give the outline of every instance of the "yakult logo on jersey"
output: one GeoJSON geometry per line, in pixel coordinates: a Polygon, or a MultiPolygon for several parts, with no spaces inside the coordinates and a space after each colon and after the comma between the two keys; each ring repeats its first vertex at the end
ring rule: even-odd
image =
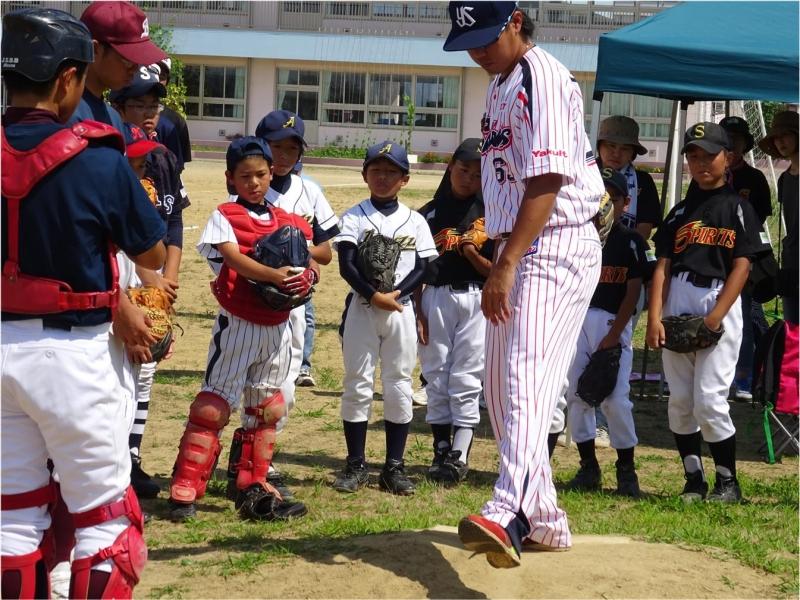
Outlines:
{"type": "Polygon", "coordinates": [[[619,284],[627,282],[628,267],[610,266],[603,266],[601,269],[601,273],[599,283],[619,284]]]}
{"type": "Polygon", "coordinates": [[[499,130],[492,130],[487,133],[489,134],[484,134],[484,141],[481,147],[481,153],[486,153],[489,149],[493,148],[498,150],[502,150],[506,148],[511,144],[512,136],[511,127],[505,127],[499,130]]]}
{"type": "Polygon", "coordinates": [[[535,158],[542,158],[548,156],[555,156],[560,157],[567,158],[567,153],[563,150],[541,149],[539,150],[532,150],[532,156],[535,158]]]}
{"type": "Polygon", "coordinates": [[[721,246],[729,249],[734,247],[736,235],[735,230],[723,228],[704,226],[701,220],[698,220],[687,223],[678,229],[676,233],[673,250],[677,254],[683,252],[690,244],[714,245],[721,246]]]}
{"type": "Polygon", "coordinates": [[[474,10],[474,6],[464,6],[456,8],[456,24],[461,28],[467,28],[473,26],[476,22],[474,18],[470,13],[474,10]]]}

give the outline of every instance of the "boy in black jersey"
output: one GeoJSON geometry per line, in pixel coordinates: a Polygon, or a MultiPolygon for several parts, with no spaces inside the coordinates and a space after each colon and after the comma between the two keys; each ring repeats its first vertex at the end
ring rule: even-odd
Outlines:
{"type": "MultiPolygon", "coordinates": [[[[577,397],[578,380],[595,351],[621,345],[622,353],[615,388],[602,404],[601,409],[608,422],[610,445],[617,450],[616,474],[618,494],[633,497],[641,495],[634,465],[634,449],[638,442],[633,419],[629,380],[633,359],[631,318],[635,312],[647,268],[646,245],[640,234],[624,226],[621,221],[630,201],[625,177],[613,168],[605,167],[601,171],[606,188],[613,201],[615,222],[603,248],[601,276],[582,327],[575,359],[568,373],[568,389],[566,394],[568,423],[580,455],[580,469],[569,484],[569,488],[587,491],[600,490],[602,482],[600,467],[595,453],[596,415],[595,408],[577,397]]],[[[556,440],[551,433],[549,441],[553,448],[556,440]]]]}
{"type": "Polygon", "coordinates": [[[703,315],[707,326],[716,331],[724,327],[724,333],[715,346],[684,355],[664,349],[661,359],[670,389],[668,412],[669,424],[684,465],[686,483],[681,497],[688,502],[703,499],[728,503],[741,501],[741,493],[736,476],[736,450],[735,429],[729,414],[728,389],[733,378],[741,341],[742,311],[739,296],[749,275],[752,257],[769,246],[755,210],[726,184],[730,145],[726,131],[716,123],[702,122],[691,127],[685,132],[683,149],[695,187],[670,212],[655,236],[657,263],[653,278],[649,306],[647,344],[658,349],[666,341],[661,316],[688,314],[703,315]],[[704,438],[708,444],[715,464],[716,476],[714,489],[710,494],[701,462],[701,442],[704,438]]]}

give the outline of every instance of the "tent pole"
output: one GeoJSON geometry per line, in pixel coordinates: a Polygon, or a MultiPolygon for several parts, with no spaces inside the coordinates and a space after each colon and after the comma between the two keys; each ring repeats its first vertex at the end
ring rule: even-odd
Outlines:
{"type": "Polygon", "coordinates": [[[601,114],[601,108],[603,96],[603,92],[597,92],[593,95],[592,114],[590,126],[590,143],[595,152],[595,155],[598,156],[597,145],[597,138],[599,130],[599,125],[601,114]]]}
{"type": "Polygon", "coordinates": [[[674,197],[672,194],[672,183],[677,170],[677,158],[680,157],[679,150],[680,131],[679,114],[679,102],[674,100],[673,104],[671,122],[671,133],[667,150],[667,159],[665,163],[666,167],[662,184],[661,204],[664,214],[668,213],[674,204],[674,197]]]}
{"type": "Polygon", "coordinates": [[[675,140],[676,144],[674,153],[675,157],[675,176],[672,181],[672,188],[673,194],[670,208],[682,199],[682,191],[683,157],[680,152],[683,142],[683,135],[686,129],[686,124],[688,105],[687,101],[681,101],[675,140]]]}

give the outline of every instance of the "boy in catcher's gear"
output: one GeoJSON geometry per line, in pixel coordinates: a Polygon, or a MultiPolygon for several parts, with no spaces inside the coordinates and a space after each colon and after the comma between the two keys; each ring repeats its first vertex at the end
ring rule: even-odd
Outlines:
{"type": "MultiPolygon", "coordinates": [[[[601,172],[606,189],[613,201],[615,223],[603,248],[600,280],[593,295],[577,341],[577,353],[568,373],[568,388],[566,392],[567,422],[580,454],[580,469],[568,485],[572,489],[588,491],[600,490],[602,481],[600,468],[595,451],[596,419],[595,404],[578,395],[582,389],[581,380],[594,355],[599,352],[619,352],[616,372],[612,376],[611,390],[599,406],[607,420],[611,446],[617,450],[616,475],[618,494],[637,497],[640,492],[634,465],[634,449],[638,441],[635,431],[629,381],[633,358],[632,337],[632,319],[641,290],[644,275],[647,270],[646,244],[637,232],[624,226],[622,222],[629,200],[627,183],[623,174],[609,167],[602,167],[601,172]]],[[[609,361],[606,367],[611,368],[613,361],[609,361]]]]}
{"type": "Polygon", "coordinates": [[[457,484],[466,476],[474,430],[480,419],[478,402],[483,382],[485,319],[480,309],[481,289],[490,268],[494,243],[483,234],[484,208],[480,193],[481,180],[479,148],[482,140],[470,138],[463,141],[456,150],[433,199],[419,210],[433,234],[439,256],[428,263],[422,287],[415,292],[420,361],[422,374],[426,381],[427,405],[426,420],[432,429],[434,458],[427,475],[434,481],[446,484],[457,484]]]}
{"type": "Polygon", "coordinates": [[[371,196],[345,212],[340,221],[341,232],[333,242],[339,256],[340,273],[351,289],[346,298],[342,325],[340,329],[345,370],[341,408],[347,452],[346,467],[332,485],[339,492],[355,492],[369,480],[365,457],[366,436],[373,397],[375,370],[380,359],[383,388],[386,460],[379,479],[380,487],[394,494],[405,495],[414,494],[415,487],[405,474],[403,457],[412,414],[412,395],[411,378],[416,358],[416,323],[409,296],[419,285],[425,270],[425,260],[437,254],[430,231],[421,215],[398,202],[397,194],[409,181],[409,165],[406,153],[401,145],[391,141],[385,141],[367,148],[362,174],[371,196]],[[388,292],[378,291],[358,268],[358,246],[367,242],[373,236],[383,236],[400,244],[400,258],[393,275],[394,289],[388,292]]]}
{"type": "Polygon", "coordinates": [[[488,237],[499,241],[482,296],[482,310],[487,319],[485,389],[488,411],[501,456],[500,472],[492,498],[479,514],[463,518],[459,526],[460,537],[468,548],[487,554],[489,563],[499,568],[519,565],[523,539],[541,549],[566,548],[572,544],[565,513],[558,508],[546,447],[551,417],[575,351],[578,332],[574,324],[583,320],[600,272],[601,244],[592,220],[597,214],[604,189],[583,124],[583,102],[579,85],[566,68],[531,41],[533,21],[512,2],[449,3],[452,28],[443,48],[448,51],[467,50],[476,63],[494,77],[487,90],[485,115],[482,120],[482,186],[488,237]]]}
{"type": "MultiPolygon", "coordinates": [[[[109,355],[109,325],[120,294],[113,245],[118,246],[138,264],[157,269],[164,261],[164,226],[124,158],[124,143],[116,130],[90,121],[71,127],[65,125],[81,98],[87,65],[94,59],[91,37],[85,26],[66,12],[28,7],[3,16],[2,73],[10,104],[3,117],[2,164],[2,394],[0,478],[2,482],[1,565],[3,598],[40,598],[49,596],[48,573],[52,547],[50,507],[56,504],[56,492],[46,464],[49,456],[60,479],[60,492],[76,528],[70,598],[130,597],[147,559],[141,511],[129,481],[130,466],[126,443],[130,405],[121,389],[109,355]]],[[[149,335],[142,335],[140,343],[153,341],[149,335]]]]}
{"type": "Polygon", "coordinates": [[[195,502],[203,496],[220,452],[219,435],[244,397],[241,428],[235,431],[230,470],[234,472],[236,491],[235,505],[242,518],[266,520],[285,519],[306,514],[306,507],[302,503],[286,501],[266,479],[273,452],[276,425],[286,412],[281,390],[287,376],[290,358],[288,312],[270,309],[260,298],[252,281],[268,281],[289,293],[307,294],[317,276],[309,269],[294,275],[289,266],[275,269],[260,264],[250,256],[257,240],[285,225],[298,226],[310,240],[311,230],[303,219],[267,204],[264,199],[272,174],[272,156],[268,145],[259,138],[249,136],[232,141],[226,153],[226,177],[228,186],[237,192],[237,201],[220,204],[210,218],[200,238],[197,249],[208,261],[217,276],[211,287],[220,307],[209,346],[207,367],[202,389],[190,406],[188,424],[181,440],[170,488],[171,519],[184,521],[196,513],[195,502]]]}
{"type": "Polygon", "coordinates": [[[755,210],[726,184],[726,170],[729,164],[729,139],[724,129],[715,123],[703,122],[692,126],[685,132],[683,149],[692,178],[696,185],[668,214],[655,236],[658,261],[653,277],[648,316],[647,343],[652,348],[662,348],[666,342],[662,316],[691,314],[701,316],[711,331],[725,330],[716,345],[687,354],[662,349],[662,361],[670,392],[668,409],[669,421],[684,466],[686,482],[682,495],[685,501],[707,498],[708,488],[701,460],[701,440],[708,443],[715,464],[716,481],[708,500],[737,503],[742,498],[736,475],[736,448],[735,429],[729,414],[728,391],[734,376],[742,332],[740,293],[749,275],[752,257],[770,247],[755,210]]]}

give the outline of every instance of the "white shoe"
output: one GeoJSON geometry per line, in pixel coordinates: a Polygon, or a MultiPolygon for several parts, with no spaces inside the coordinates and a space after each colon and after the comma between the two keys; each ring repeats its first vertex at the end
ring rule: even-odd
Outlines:
{"type": "Polygon", "coordinates": [[[603,428],[597,428],[596,432],[595,443],[595,447],[607,448],[610,447],[610,440],[609,435],[607,430],[603,428]]]}
{"type": "Polygon", "coordinates": [[[426,388],[423,386],[413,393],[412,398],[412,402],[414,406],[427,406],[428,402],[426,388]]]}
{"type": "Polygon", "coordinates": [[[567,443],[566,434],[562,432],[558,437],[557,440],[557,444],[558,446],[567,447],[567,443]]]}
{"type": "Polygon", "coordinates": [[[71,574],[71,567],[69,561],[64,561],[57,564],[50,572],[51,590],[52,599],[65,600],[69,598],[69,590],[71,574]]]}
{"type": "Polygon", "coordinates": [[[294,384],[299,387],[315,387],[316,383],[313,377],[309,371],[301,371],[298,376],[294,384]]]}

